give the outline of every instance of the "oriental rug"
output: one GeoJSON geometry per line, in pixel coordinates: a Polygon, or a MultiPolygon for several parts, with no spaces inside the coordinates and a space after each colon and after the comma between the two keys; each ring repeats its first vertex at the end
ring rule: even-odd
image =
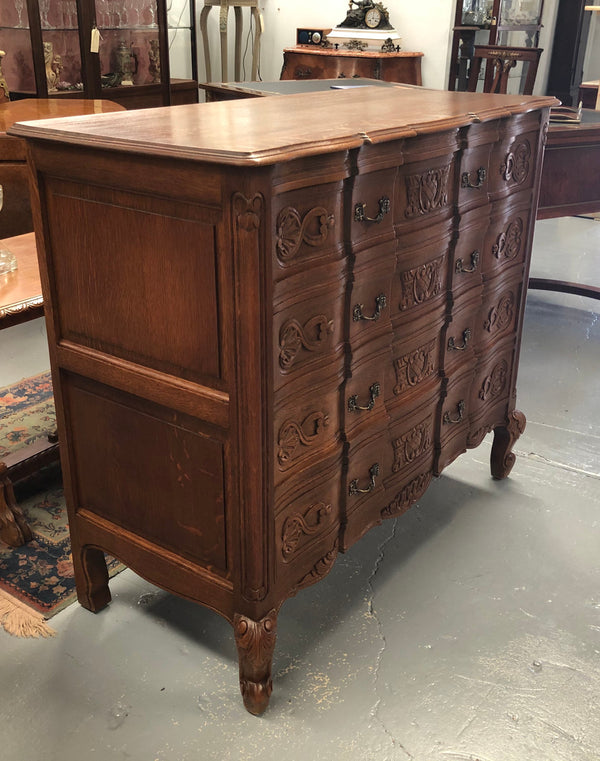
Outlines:
{"type": "MultiPolygon", "coordinates": [[[[19,548],[12,548],[0,542],[0,627],[18,637],[52,637],[54,633],[47,620],[76,600],[75,586],[66,507],[62,487],[60,465],[54,464],[28,479],[15,485],[15,496],[33,533],[33,539],[19,548]]],[[[0,390],[0,456],[26,445],[56,427],[50,373],[45,373],[0,390]]],[[[108,557],[109,573],[112,577],[125,567],[117,561],[108,557]]]]}

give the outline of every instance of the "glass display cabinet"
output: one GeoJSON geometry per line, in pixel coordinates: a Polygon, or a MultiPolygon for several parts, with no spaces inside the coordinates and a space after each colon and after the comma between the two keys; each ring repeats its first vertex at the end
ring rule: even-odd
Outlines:
{"type": "Polygon", "coordinates": [[[195,0],[171,0],[167,10],[167,0],[0,0],[0,49],[5,52],[2,64],[11,99],[30,97],[71,97],[100,98],[117,102],[128,108],[136,108],[198,101],[198,93],[194,26],[195,0]]]}
{"type": "Polygon", "coordinates": [[[452,40],[451,61],[448,90],[466,90],[470,62],[475,44],[484,44],[529,47],[537,47],[540,33],[544,0],[456,0],[456,6],[452,40]]]}

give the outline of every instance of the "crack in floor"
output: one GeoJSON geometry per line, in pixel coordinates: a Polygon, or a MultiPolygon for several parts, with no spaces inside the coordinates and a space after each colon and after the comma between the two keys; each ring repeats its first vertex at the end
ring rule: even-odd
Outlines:
{"type": "MultiPolygon", "coordinates": [[[[385,551],[388,544],[393,541],[396,535],[397,519],[393,519],[391,534],[378,546],[378,554],[371,573],[367,581],[369,592],[367,603],[367,615],[375,621],[380,639],[382,644],[377,654],[374,672],[374,683],[375,693],[377,696],[377,688],[383,655],[387,647],[387,640],[384,633],[382,623],[373,604],[374,590],[373,583],[384,559],[385,551]]],[[[382,702],[382,698],[378,697],[370,712],[371,717],[382,729],[394,749],[399,749],[410,759],[414,758],[394,736],[379,715],[379,708],[382,702]]]]}

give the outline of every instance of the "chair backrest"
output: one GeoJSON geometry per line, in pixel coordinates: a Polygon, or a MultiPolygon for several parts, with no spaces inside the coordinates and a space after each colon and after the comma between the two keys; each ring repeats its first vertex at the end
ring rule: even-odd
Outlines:
{"type": "Polygon", "coordinates": [[[520,62],[527,62],[527,71],[522,94],[531,95],[536,77],[539,61],[543,49],[538,48],[515,47],[488,45],[476,45],[474,49],[467,89],[472,92],[476,91],[482,64],[485,59],[486,65],[484,83],[484,92],[499,93],[506,93],[508,80],[510,71],[520,62]]]}

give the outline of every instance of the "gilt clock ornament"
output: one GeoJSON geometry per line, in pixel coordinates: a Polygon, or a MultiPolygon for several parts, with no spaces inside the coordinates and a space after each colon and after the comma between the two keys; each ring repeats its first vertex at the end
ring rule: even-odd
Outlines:
{"type": "Polygon", "coordinates": [[[389,15],[387,10],[382,3],[374,2],[371,0],[349,0],[349,8],[346,17],[343,22],[338,25],[342,28],[367,29],[384,29],[388,30],[392,29],[389,19],[389,15]]]}
{"type": "Polygon", "coordinates": [[[345,19],[327,36],[332,43],[342,42],[347,46],[360,44],[361,48],[372,46],[379,50],[382,43],[386,43],[388,39],[392,40],[391,46],[395,49],[399,48],[400,37],[396,31],[391,25],[387,9],[382,3],[371,0],[349,0],[348,8],[345,19]]]}

